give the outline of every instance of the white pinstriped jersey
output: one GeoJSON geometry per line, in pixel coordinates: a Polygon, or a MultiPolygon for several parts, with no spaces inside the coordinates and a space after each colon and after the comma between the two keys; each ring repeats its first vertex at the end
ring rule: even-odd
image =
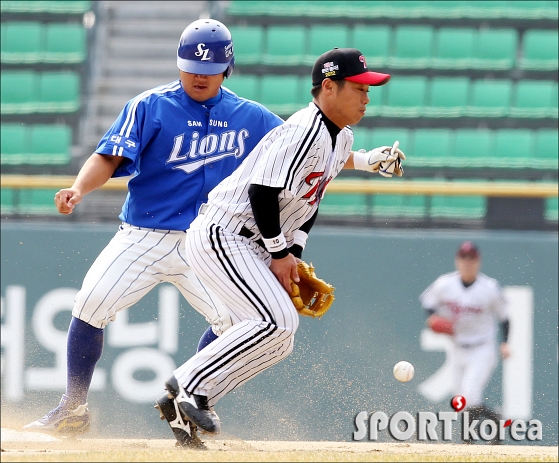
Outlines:
{"type": "Polygon", "coordinates": [[[293,233],[313,216],[329,181],[337,175],[348,159],[353,141],[353,133],[347,126],[336,135],[334,150],[332,137],[317,106],[312,102],[308,107],[295,113],[285,123],[269,132],[256,146],[237,169],[210,192],[207,207],[195,220],[188,231],[185,246],[187,259],[200,281],[214,292],[227,308],[232,324],[219,338],[174,371],[177,380],[188,392],[207,396],[209,405],[213,406],[223,396],[256,375],[287,357],[293,349],[293,339],[299,324],[299,316],[288,294],[269,267],[270,254],[254,243],[246,243],[247,236],[239,234],[243,226],[252,231],[258,240],[261,236],[255,221],[248,193],[250,184],[254,184],[282,189],[279,197],[280,227],[289,247],[293,242],[293,233]]]}
{"type": "Polygon", "coordinates": [[[289,247],[293,242],[293,232],[301,227],[315,212],[328,184],[340,171],[348,159],[353,142],[353,133],[349,127],[343,128],[337,136],[334,150],[332,150],[332,138],[322,119],[321,113],[313,102],[307,107],[293,114],[285,123],[269,132],[259,143],[232,175],[220,182],[209,195],[207,219],[219,224],[234,233],[239,232],[243,225],[255,234],[255,239],[261,238],[251,207],[248,192],[250,184],[284,188],[279,196],[280,214],[280,226],[289,247]]]}
{"type": "Polygon", "coordinates": [[[420,296],[420,300],[424,309],[435,309],[437,314],[453,321],[455,332],[454,338],[458,344],[477,344],[495,339],[497,332],[497,319],[504,320],[508,318],[507,305],[502,290],[498,282],[482,273],[478,274],[475,282],[467,288],[462,284],[459,272],[455,271],[438,277],[420,296]]]}

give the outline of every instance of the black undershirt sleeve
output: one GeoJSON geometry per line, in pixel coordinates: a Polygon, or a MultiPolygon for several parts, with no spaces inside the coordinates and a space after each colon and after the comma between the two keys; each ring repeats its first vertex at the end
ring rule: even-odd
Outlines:
{"type": "Polygon", "coordinates": [[[507,343],[508,341],[509,332],[510,328],[510,323],[508,319],[501,321],[502,338],[503,340],[502,341],[503,343],[507,343]]]}
{"type": "MultiPolygon", "coordinates": [[[[271,187],[255,184],[251,184],[248,191],[250,201],[255,221],[263,238],[268,239],[274,238],[281,233],[279,203],[278,196],[283,189],[280,187],[271,187]]],[[[271,253],[273,259],[279,259],[287,256],[289,252],[287,248],[280,251],[271,253]]]]}

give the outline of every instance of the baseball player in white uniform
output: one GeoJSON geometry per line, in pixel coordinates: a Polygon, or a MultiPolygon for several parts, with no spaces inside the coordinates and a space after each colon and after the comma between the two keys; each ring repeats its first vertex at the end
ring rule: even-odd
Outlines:
{"type": "Polygon", "coordinates": [[[299,316],[288,294],[291,289],[291,280],[298,281],[296,256],[290,251],[294,245],[304,250],[310,222],[314,221],[326,186],[345,167],[377,172],[391,165],[400,170],[403,153],[393,147],[383,147],[367,152],[352,152],[353,134],[347,124],[357,124],[365,114],[369,87],[385,84],[391,76],[368,71],[363,53],[356,49],[336,49],[319,56],[312,70],[313,102],[266,135],[236,171],[214,189],[187,234],[186,249],[187,258],[199,279],[212,290],[227,307],[234,324],[216,340],[177,369],[165,385],[169,395],[177,400],[181,412],[202,429],[213,434],[220,431],[220,421],[213,407],[223,396],[256,375],[287,357],[291,353],[299,316]]]}
{"type": "Polygon", "coordinates": [[[479,250],[471,241],[465,241],[458,249],[455,259],[456,271],[439,276],[420,296],[420,301],[428,316],[427,324],[433,331],[446,334],[452,337],[455,361],[453,365],[455,395],[462,395],[466,400],[466,411],[470,411],[470,420],[488,418],[498,422],[499,418],[498,414],[483,403],[483,392],[497,364],[497,346],[498,322],[500,322],[502,334],[502,342],[499,349],[502,357],[506,359],[510,354],[508,342],[509,323],[507,305],[502,289],[497,281],[479,272],[481,261],[479,250]]]}
{"type": "MultiPolygon", "coordinates": [[[[60,190],[54,199],[60,213],[69,214],[85,195],[101,186],[112,177],[132,175],[128,194],[120,216],[122,223],[116,235],[93,263],[76,298],[68,335],[67,362],[68,367],[67,388],[58,406],[45,416],[27,425],[26,429],[71,434],[87,432],[90,424],[87,396],[96,362],[101,358],[104,328],[122,310],[133,305],[158,284],[165,282],[174,284],[193,308],[203,315],[213,327],[203,335],[200,347],[212,341],[233,323],[220,302],[196,278],[184,253],[186,232],[210,190],[238,166],[264,135],[284,121],[259,104],[239,97],[221,85],[231,75],[234,65],[233,43],[229,30],[220,22],[210,19],[194,21],[182,33],[177,49],[178,80],[146,91],[129,101],[117,119],[101,140],[97,148],[81,169],[72,187],[60,190]]],[[[189,424],[181,422],[173,402],[164,394],[157,401],[157,406],[170,424],[181,446],[200,446],[189,424]]]]}

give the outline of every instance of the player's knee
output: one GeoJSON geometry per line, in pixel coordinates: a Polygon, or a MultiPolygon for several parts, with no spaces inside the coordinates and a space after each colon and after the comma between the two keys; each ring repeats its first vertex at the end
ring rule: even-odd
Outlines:
{"type": "Polygon", "coordinates": [[[109,322],[114,320],[115,318],[114,316],[110,318],[100,319],[92,317],[87,314],[81,313],[78,311],[73,311],[72,314],[73,317],[78,319],[97,329],[104,329],[109,322]]]}
{"type": "Polygon", "coordinates": [[[107,295],[98,295],[94,292],[90,293],[87,297],[82,290],[76,296],[74,307],[72,313],[73,316],[97,328],[103,329],[110,322],[114,321],[116,317],[116,310],[112,307],[108,307],[105,301],[107,295]]]}
{"type": "Polygon", "coordinates": [[[272,354],[278,358],[278,361],[288,356],[292,353],[294,345],[294,335],[295,331],[290,327],[283,327],[271,324],[275,329],[273,330],[274,344],[274,348],[268,353],[272,354]]]}
{"type": "Polygon", "coordinates": [[[219,336],[229,329],[232,325],[233,327],[233,322],[230,316],[223,316],[214,320],[210,321],[210,326],[211,324],[213,331],[217,334],[215,335],[219,336]]]}
{"type": "Polygon", "coordinates": [[[109,316],[106,312],[100,312],[90,311],[85,307],[81,307],[76,304],[72,312],[72,316],[96,328],[100,329],[104,329],[108,323],[115,320],[116,316],[114,314],[109,316]]]}
{"type": "Polygon", "coordinates": [[[297,313],[295,317],[293,317],[292,327],[291,325],[292,335],[294,335],[298,328],[299,324],[299,316],[297,313]]]}
{"type": "Polygon", "coordinates": [[[281,328],[286,334],[286,335],[290,336],[294,335],[298,328],[299,324],[299,316],[295,312],[295,316],[289,317],[285,317],[285,319],[282,324],[281,328]]]}
{"type": "Polygon", "coordinates": [[[282,326],[277,328],[279,331],[279,336],[283,339],[289,340],[289,339],[293,338],[297,330],[298,324],[298,320],[297,320],[292,323],[287,323],[287,322],[282,326]]]}
{"type": "Polygon", "coordinates": [[[82,309],[82,311],[92,311],[96,310],[98,311],[103,309],[103,305],[106,304],[107,298],[106,292],[102,293],[98,291],[85,291],[82,289],[76,294],[74,307],[82,309]]]}
{"type": "Polygon", "coordinates": [[[294,344],[291,339],[289,343],[285,349],[283,355],[283,357],[287,357],[288,356],[292,353],[294,348],[294,344]]]}

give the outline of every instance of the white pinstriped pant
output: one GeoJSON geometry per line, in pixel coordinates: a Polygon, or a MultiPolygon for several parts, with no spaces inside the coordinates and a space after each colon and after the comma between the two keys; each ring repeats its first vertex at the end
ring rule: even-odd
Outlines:
{"type": "Polygon", "coordinates": [[[232,322],[227,312],[216,297],[201,284],[188,264],[184,254],[185,231],[157,230],[138,227],[123,223],[116,234],[100,254],[86,274],[81,288],[76,297],[72,315],[97,328],[102,328],[115,319],[118,312],[136,303],[159,283],[168,282],[176,286],[192,307],[205,317],[212,326],[217,335],[231,326],[232,322]]]}
{"type": "Polygon", "coordinates": [[[175,377],[188,393],[207,395],[210,407],[226,394],[258,374],[287,357],[293,350],[294,335],[299,323],[299,317],[288,295],[268,266],[270,255],[249,239],[232,233],[226,229],[211,223],[199,215],[187,233],[186,250],[187,258],[199,279],[215,293],[225,305],[234,324],[218,338],[174,371],[175,377]]]}

